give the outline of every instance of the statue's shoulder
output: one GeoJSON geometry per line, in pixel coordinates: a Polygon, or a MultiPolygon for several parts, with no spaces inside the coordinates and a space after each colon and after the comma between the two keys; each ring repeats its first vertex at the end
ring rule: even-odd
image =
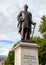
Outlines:
{"type": "Polygon", "coordinates": [[[28,14],[31,16],[32,16],[32,12],[31,14],[28,10],[28,14]]]}
{"type": "Polygon", "coordinates": [[[22,13],[26,11],[21,11],[22,13]]]}
{"type": "Polygon", "coordinates": [[[22,13],[22,11],[19,12],[22,13]]]}
{"type": "Polygon", "coordinates": [[[25,11],[20,11],[20,15],[21,14],[25,11]]]}

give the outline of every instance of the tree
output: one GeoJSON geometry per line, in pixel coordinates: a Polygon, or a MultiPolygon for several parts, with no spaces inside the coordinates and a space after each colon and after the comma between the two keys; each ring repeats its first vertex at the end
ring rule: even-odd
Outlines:
{"type": "Polygon", "coordinates": [[[45,65],[46,63],[46,39],[41,39],[41,45],[39,51],[39,60],[40,64],[45,65]]]}
{"type": "Polygon", "coordinates": [[[38,37],[33,37],[35,38],[31,38],[41,47],[38,49],[39,61],[39,62],[41,65],[45,65],[46,61],[46,39],[45,39],[38,37]]]}
{"type": "Polygon", "coordinates": [[[39,32],[42,34],[45,39],[46,39],[46,16],[42,16],[41,21],[41,23],[39,27],[39,32]]]}
{"type": "Polygon", "coordinates": [[[14,65],[14,51],[9,51],[7,59],[5,60],[4,65],[14,65]]]}
{"type": "MultiPolygon", "coordinates": [[[[9,52],[7,58],[4,63],[4,65],[14,65],[14,51],[12,50],[10,51],[9,52]]],[[[12,47],[14,48],[16,45],[16,44],[12,47]]]]}

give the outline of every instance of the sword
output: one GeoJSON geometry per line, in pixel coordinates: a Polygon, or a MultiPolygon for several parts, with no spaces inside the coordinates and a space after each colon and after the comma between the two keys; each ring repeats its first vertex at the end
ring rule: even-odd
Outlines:
{"type": "Polygon", "coordinates": [[[33,37],[36,25],[35,23],[32,34],[32,39],[33,37]]]}

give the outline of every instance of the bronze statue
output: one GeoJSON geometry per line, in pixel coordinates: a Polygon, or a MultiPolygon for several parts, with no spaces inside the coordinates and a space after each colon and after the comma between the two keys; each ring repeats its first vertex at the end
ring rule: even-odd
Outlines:
{"type": "Polygon", "coordinates": [[[21,40],[29,40],[30,39],[31,29],[32,29],[31,24],[35,25],[37,23],[33,23],[32,18],[32,14],[31,13],[27,11],[28,7],[26,4],[24,7],[24,11],[21,11],[17,17],[18,23],[17,27],[18,27],[19,32],[21,35],[21,40]]]}

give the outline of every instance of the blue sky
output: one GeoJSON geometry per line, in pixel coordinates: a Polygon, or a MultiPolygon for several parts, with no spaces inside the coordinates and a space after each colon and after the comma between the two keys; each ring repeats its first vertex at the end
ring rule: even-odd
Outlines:
{"type": "Polygon", "coordinates": [[[32,14],[32,17],[33,21],[37,23],[36,26],[36,27],[35,31],[34,36],[40,36],[40,32],[39,34],[38,30],[41,18],[42,15],[45,15],[46,17],[46,0],[0,0],[0,55],[7,55],[9,50],[10,50],[15,43],[20,40],[21,37],[20,36],[17,31],[18,30],[17,27],[17,16],[20,11],[23,10],[23,7],[26,3],[29,7],[28,11],[29,10],[32,14]]]}

